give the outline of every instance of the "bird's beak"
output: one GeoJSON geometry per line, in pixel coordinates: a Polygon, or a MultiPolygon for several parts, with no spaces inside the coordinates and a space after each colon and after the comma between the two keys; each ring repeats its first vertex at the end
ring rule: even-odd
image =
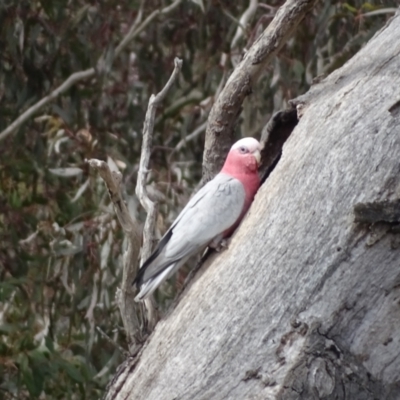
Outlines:
{"type": "Polygon", "coordinates": [[[253,154],[256,159],[258,167],[260,165],[261,159],[261,154],[259,150],[256,150],[253,154]]]}

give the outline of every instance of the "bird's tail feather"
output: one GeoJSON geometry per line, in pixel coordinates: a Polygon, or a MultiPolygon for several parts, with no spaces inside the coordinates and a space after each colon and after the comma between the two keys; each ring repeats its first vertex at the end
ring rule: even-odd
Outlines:
{"type": "Polygon", "coordinates": [[[168,275],[174,267],[175,265],[174,263],[166,268],[160,273],[153,278],[152,278],[145,282],[140,286],[140,291],[134,300],[137,302],[144,300],[146,298],[155,291],[158,286],[166,279],[167,279],[168,275]]]}

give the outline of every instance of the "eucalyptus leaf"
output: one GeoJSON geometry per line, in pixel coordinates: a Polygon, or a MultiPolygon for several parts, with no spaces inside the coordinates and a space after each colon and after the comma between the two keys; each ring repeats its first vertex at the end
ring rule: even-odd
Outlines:
{"type": "Polygon", "coordinates": [[[89,186],[90,180],[90,178],[88,178],[79,188],[75,195],[71,201],[71,203],[73,203],[77,201],[79,199],[89,186]]]}
{"type": "Polygon", "coordinates": [[[52,248],[53,252],[57,255],[67,256],[71,256],[78,253],[82,251],[82,247],[74,245],[73,243],[68,240],[62,240],[58,241],[54,241],[52,244],[52,248]]]}
{"type": "Polygon", "coordinates": [[[62,177],[74,177],[82,174],[83,170],[81,168],[73,167],[68,167],[66,168],[53,168],[49,169],[50,172],[55,175],[62,177]]]}
{"type": "Polygon", "coordinates": [[[72,363],[65,360],[60,359],[59,361],[58,359],[58,363],[63,370],[68,374],[70,378],[76,382],[82,383],[84,380],[79,368],[78,368],[72,363]]]}

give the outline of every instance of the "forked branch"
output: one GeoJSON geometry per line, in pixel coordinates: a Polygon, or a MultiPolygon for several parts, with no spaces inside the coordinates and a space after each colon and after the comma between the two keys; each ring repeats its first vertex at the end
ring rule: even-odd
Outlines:
{"type": "MultiPolygon", "coordinates": [[[[157,216],[157,203],[151,200],[147,192],[147,178],[149,170],[150,158],[152,145],[156,111],[157,107],[164,99],[177,78],[182,66],[182,60],[175,58],[174,62],[175,67],[171,76],[164,88],[156,95],[151,95],[145,118],[143,132],[143,137],[137,184],[136,189],[136,193],[142,206],[143,206],[147,213],[143,234],[143,245],[141,255],[141,265],[151,254],[154,241],[154,235],[157,216]]],[[[145,300],[145,305],[147,310],[148,330],[152,331],[158,319],[158,315],[151,299],[145,300]]]]}

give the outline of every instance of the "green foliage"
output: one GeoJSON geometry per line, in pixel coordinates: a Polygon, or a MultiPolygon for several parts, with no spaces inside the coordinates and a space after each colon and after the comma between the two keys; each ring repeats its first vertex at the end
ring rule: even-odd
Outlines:
{"type": "MultiPolygon", "coordinates": [[[[227,54],[240,58],[243,48],[248,48],[270,21],[278,2],[273,1],[260,6],[237,47],[230,49],[239,19],[248,5],[247,1],[206,0],[203,11],[197,2],[185,1],[170,14],[155,19],[104,72],[90,80],[80,82],[26,123],[13,135],[2,141],[0,149],[0,399],[98,399],[123,355],[97,332],[97,326],[123,346],[128,347],[114,297],[121,275],[121,255],[123,239],[103,182],[89,171],[85,158],[110,159],[123,170],[131,212],[143,221],[144,215],[133,196],[141,142],[141,131],[149,96],[162,88],[171,73],[175,55],[184,60],[182,75],[157,115],[150,181],[163,196],[158,226],[159,234],[163,232],[188,198],[191,190],[201,176],[203,135],[198,135],[176,151],[176,145],[205,121],[221,81],[234,68],[228,56],[226,64],[221,61],[227,54]]],[[[133,0],[117,4],[113,1],[53,0],[3,0],[0,5],[0,130],[4,129],[25,110],[48,94],[75,72],[96,66],[101,55],[112,53],[138,15],[140,2],[133,0]]],[[[377,31],[391,15],[390,11],[366,14],[395,6],[395,2],[327,1],[321,3],[306,19],[275,61],[269,66],[253,94],[246,101],[237,128],[237,135],[257,135],[273,112],[285,107],[288,100],[306,91],[316,76],[330,72],[344,63],[377,31]]],[[[144,17],[171,3],[165,0],[143,1],[144,17]]],[[[175,280],[158,293],[163,305],[175,290],[175,280]]],[[[176,277],[177,285],[186,277],[184,271],[176,277]]]]}

